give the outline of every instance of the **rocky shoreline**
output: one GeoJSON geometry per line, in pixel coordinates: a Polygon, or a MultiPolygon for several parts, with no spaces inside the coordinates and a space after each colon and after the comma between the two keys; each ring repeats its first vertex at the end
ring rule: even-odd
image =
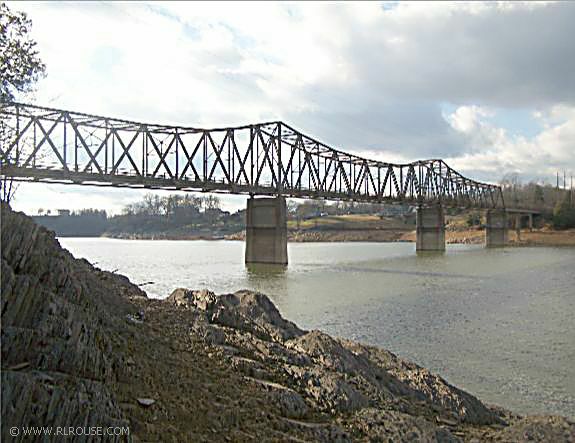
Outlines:
{"type": "MultiPolygon", "coordinates": [[[[319,331],[306,331],[282,317],[267,296],[249,291],[218,295],[208,291],[177,289],[165,300],[150,299],[125,277],[99,270],[84,260],[77,260],[60,247],[53,233],[35,225],[31,219],[2,205],[2,387],[2,441],[16,441],[7,432],[13,426],[129,426],[131,435],[114,437],[110,441],[309,441],[332,442],[365,441],[535,441],[564,442],[575,441],[575,423],[558,416],[519,416],[501,408],[485,404],[436,375],[385,350],[333,337],[319,331]]],[[[88,437],[73,441],[98,441],[88,437]]]]}
{"type": "Polygon", "coordinates": [[[124,240],[185,240],[189,241],[204,240],[209,241],[226,239],[224,235],[207,233],[203,234],[191,234],[187,235],[164,233],[148,233],[144,234],[140,233],[126,233],[110,234],[106,233],[99,238],[106,238],[124,240]]]}
{"type": "MultiPolygon", "coordinates": [[[[354,230],[310,230],[288,231],[288,242],[415,242],[416,238],[415,230],[406,232],[405,230],[364,230],[360,229],[354,230]]],[[[561,231],[545,229],[532,230],[522,230],[519,240],[515,231],[509,230],[509,246],[564,246],[571,247],[575,246],[575,229],[561,231]]],[[[446,229],[446,244],[469,244],[482,245],[485,241],[485,231],[480,229],[452,230],[446,229]]],[[[245,230],[241,232],[224,236],[228,240],[245,240],[245,230]]]]}

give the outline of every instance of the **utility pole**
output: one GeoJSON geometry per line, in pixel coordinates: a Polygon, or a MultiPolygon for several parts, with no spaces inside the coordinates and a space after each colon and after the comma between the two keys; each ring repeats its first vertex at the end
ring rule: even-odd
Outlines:
{"type": "Polygon", "coordinates": [[[571,174],[571,186],[569,186],[569,207],[572,208],[573,206],[573,174],[571,174]]]}
{"type": "Polygon", "coordinates": [[[556,206],[559,200],[559,171],[556,171],[556,186],[554,194],[555,199],[554,200],[554,206],[556,206]]]}

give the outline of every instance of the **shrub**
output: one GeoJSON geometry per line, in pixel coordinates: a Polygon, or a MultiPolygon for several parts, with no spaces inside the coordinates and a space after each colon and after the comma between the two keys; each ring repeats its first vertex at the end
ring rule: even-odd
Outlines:
{"type": "Polygon", "coordinates": [[[481,224],[481,214],[477,212],[471,212],[467,214],[466,222],[469,227],[477,226],[481,224]]]}
{"type": "Polygon", "coordinates": [[[575,207],[572,206],[571,201],[571,197],[568,192],[563,200],[564,201],[559,202],[554,209],[553,216],[553,226],[558,229],[575,228],[575,207]]]}

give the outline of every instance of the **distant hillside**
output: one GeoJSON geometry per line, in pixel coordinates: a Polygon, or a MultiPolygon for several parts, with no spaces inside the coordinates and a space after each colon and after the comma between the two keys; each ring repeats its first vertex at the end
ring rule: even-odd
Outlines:
{"type": "Polygon", "coordinates": [[[221,236],[235,233],[245,228],[245,224],[243,211],[234,214],[218,209],[212,209],[201,212],[197,212],[175,216],[140,214],[129,214],[107,217],[104,211],[87,211],[77,214],[47,215],[33,216],[32,219],[37,223],[56,233],[60,237],[97,237],[102,236],[128,238],[189,238],[221,236]]]}

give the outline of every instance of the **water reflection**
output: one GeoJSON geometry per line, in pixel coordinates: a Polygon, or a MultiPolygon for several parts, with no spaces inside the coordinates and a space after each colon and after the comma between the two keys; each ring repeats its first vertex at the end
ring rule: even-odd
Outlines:
{"type": "Polygon", "coordinates": [[[446,252],[445,250],[432,251],[428,251],[426,250],[424,251],[420,250],[416,250],[416,253],[417,257],[429,258],[445,256],[446,252]]]}
{"type": "Polygon", "coordinates": [[[276,304],[289,295],[288,282],[288,265],[252,263],[246,264],[245,268],[247,284],[249,288],[266,294],[273,298],[276,304]]]}
{"type": "Polygon", "coordinates": [[[288,267],[287,265],[277,264],[255,263],[250,263],[245,265],[247,273],[249,279],[259,279],[276,278],[279,276],[285,276],[287,271],[288,267]]]}

